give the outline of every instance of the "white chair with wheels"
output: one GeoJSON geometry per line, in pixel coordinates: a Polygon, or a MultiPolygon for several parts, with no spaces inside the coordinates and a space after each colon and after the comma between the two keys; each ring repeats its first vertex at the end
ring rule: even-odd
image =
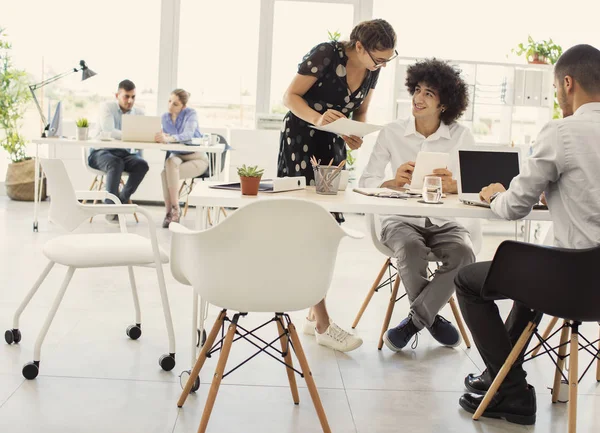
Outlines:
{"type": "MultiPolygon", "coordinates": [[[[53,238],[44,245],[43,253],[50,261],[17,309],[14,315],[12,329],[5,332],[5,339],[9,344],[21,342],[21,333],[19,327],[20,316],[55,264],[60,264],[68,267],[66,275],[35,343],[34,360],[23,367],[23,375],[28,379],[34,379],[39,374],[41,347],[75,270],[81,268],[118,267],[127,267],[132,291],[135,310],[135,324],[128,327],[125,333],[134,340],[141,336],[141,313],[133,269],[134,266],[155,267],[169,341],[169,352],[159,358],[159,363],[163,370],[170,371],[175,367],[175,345],[174,332],[164,276],[163,267],[169,260],[167,254],[160,250],[156,235],[156,229],[150,213],[144,209],[135,205],[111,204],[85,205],[79,203],[62,161],[54,159],[42,159],[41,164],[46,174],[51,192],[50,220],[67,231],[73,231],[85,220],[95,215],[108,214],[119,214],[120,233],[67,234],[53,238]],[[133,214],[136,210],[149,220],[149,238],[127,232],[124,218],[124,214],[133,214]]],[[[78,196],[82,199],[107,198],[119,203],[118,198],[107,192],[84,192],[78,196]]]]}
{"type": "MultiPolygon", "coordinates": [[[[92,167],[89,164],[90,147],[83,147],[82,148],[82,157],[84,165],[88,171],[89,171],[95,176],[89,190],[90,191],[102,191],[102,187],[104,186],[104,178],[107,174],[103,171],[92,167]]],[[[137,223],[140,223],[136,213],[134,211],[133,216],[137,223]]],[[[125,183],[122,177],[120,180],[120,186],[123,187],[125,183]]],[[[93,200],[93,204],[95,204],[100,200],[96,196],[93,200]]],[[[129,173],[123,171],[123,175],[127,177],[129,173]]],[[[86,204],[87,200],[83,199],[83,204],[86,204]]],[[[90,224],[92,221],[94,217],[90,217],[90,224]]],[[[133,204],[131,200],[129,200],[129,204],[133,204]]]]}
{"type": "MultiPolygon", "coordinates": [[[[366,216],[367,227],[373,243],[377,250],[384,255],[386,259],[378,275],[370,289],[352,325],[353,330],[357,326],[363,314],[370,302],[375,292],[388,285],[391,287],[391,293],[378,344],[378,349],[381,350],[383,345],[383,337],[389,326],[395,303],[406,296],[406,292],[398,298],[397,296],[401,280],[392,261],[393,255],[393,251],[383,244],[379,238],[381,230],[378,215],[368,214],[366,216]],[[387,271],[388,277],[383,283],[382,280],[387,271]]],[[[474,253],[476,256],[481,249],[482,243],[482,231],[480,221],[476,219],[458,221],[469,231],[473,245],[474,253]]],[[[451,297],[449,301],[451,308],[462,337],[467,347],[471,348],[471,343],[454,297],[451,297]]],[[[431,253],[427,259],[433,263],[441,261],[431,253]]]]}
{"type": "Polygon", "coordinates": [[[316,304],[326,296],[332,279],[339,243],[344,236],[358,238],[363,235],[341,228],[324,208],[314,203],[292,199],[275,199],[267,201],[257,201],[242,207],[218,225],[203,231],[192,231],[172,222],[171,269],[174,276],[181,284],[190,285],[203,300],[222,309],[200,353],[178,402],[178,406],[182,407],[191,390],[199,385],[198,375],[208,355],[221,351],[198,431],[205,433],[221,381],[229,373],[224,372],[233,340],[245,339],[258,348],[257,355],[263,349],[286,369],[294,404],[300,403],[294,372],[301,373],[293,367],[292,352],[296,355],[324,432],[331,431],[295,327],[286,313],[306,309],[316,304]],[[263,325],[274,323],[277,327],[277,333],[270,343],[256,337],[252,331],[248,331],[241,326],[242,317],[254,312],[273,313],[273,317],[263,325]],[[229,325],[225,336],[215,343],[217,335],[228,321],[229,325]],[[280,351],[273,346],[278,340],[282,346],[280,351]],[[230,263],[235,263],[236,271],[230,272],[230,263]],[[236,311],[230,319],[229,310],[236,311]]]}

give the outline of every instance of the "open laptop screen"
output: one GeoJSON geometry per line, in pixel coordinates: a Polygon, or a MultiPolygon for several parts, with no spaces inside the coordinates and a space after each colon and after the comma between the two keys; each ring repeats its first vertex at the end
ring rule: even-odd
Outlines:
{"type": "Polygon", "coordinates": [[[519,174],[519,152],[483,151],[459,150],[459,161],[462,193],[479,193],[482,188],[494,183],[501,183],[507,190],[513,178],[519,174]]]}

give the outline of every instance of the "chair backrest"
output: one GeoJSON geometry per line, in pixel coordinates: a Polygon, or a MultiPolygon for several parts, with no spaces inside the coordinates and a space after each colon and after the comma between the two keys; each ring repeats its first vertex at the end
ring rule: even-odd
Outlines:
{"type": "Polygon", "coordinates": [[[51,193],[49,219],[54,223],[66,230],[71,231],[78,227],[85,219],[89,217],[80,207],[73,187],[62,160],[54,159],[40,159],[42,168],[46,175],[51,193]]]}
{"type": "Polygon", "coordinates": [[[271,199],[253,202],[239,209],[218,225],[202,232],[193,232],[177,224],[171,224],[170,228],[173,233],[171,248],[171,269],[174,276],[181,283],[191,285],[203,299],[216,306],[243,312],[290,312],[304,309],[316,304],[325,297],[331,282],[339,243],[345,234],[329,213],[321,206],[308,201],[293,199],[271,199]]]}
{"type": "MultiPolygon", "coordinates": [[[[380,241],[381,225],[379,215],[370,214],[366,214],[368,230],[372,241],[377,250],[387,257],[393,257],[393,252],[380,241]]],[[[477,255],[481,250],[483,237],[481,223],[479,219],[461,219],[457,219],[457,222],[464,226],[469,231],[473,247],[474,254],[477,255]]]]}
{"type": "Polygon", "coordinates": [[[483,294],[499,293],[537,311],[567,320],[588,321],[600,321],[600,282],[594,270],[600,262],[600,246],[592,248],[579,250],[549,247],[512,241],[505,241],[498,247],[483,288],[483,294]]]}

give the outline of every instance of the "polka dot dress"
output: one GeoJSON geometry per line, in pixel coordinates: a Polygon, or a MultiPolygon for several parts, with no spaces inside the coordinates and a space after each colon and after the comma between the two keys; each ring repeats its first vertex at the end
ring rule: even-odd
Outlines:
{"type": "MultiPolygon", "coordinates": [[[[380,70],[374,72],[368,71],[361,85],[353,93],[349,90],[346,79],[346,65],[348,60],[342,44],[335,42],[327,42],[315,46],[304,58],[298,67],[298,74],[316,77],[316,81],[303,97],[310,107],[322,114],[330,108],[344,113],[348,117],[359,108],[370,89],[375,88],[380,70]]],[[[305,176],[308,184],[314,185],[314,175],[310,160],[312,155],[323,164],[328,164],[332,158],[336,165],[346,158],[346,147],[342,138],[334,134],[313,129],[307,123],[289,111],[284,119],[280,140],[280,146],[278,156],[278,177],[289,177],[305,176]]]]}

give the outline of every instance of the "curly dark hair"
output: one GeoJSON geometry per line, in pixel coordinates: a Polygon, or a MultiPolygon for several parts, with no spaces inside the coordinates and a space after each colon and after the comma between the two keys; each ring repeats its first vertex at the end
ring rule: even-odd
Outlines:
{"type": "Polygon", "coordinates": [[[420,83],[425,83],[437,92],[440,99],[440,104],[444,106],[445,110],[440,113],[440,119],[447,125],[454,123],[464,112],[468,105],[469,100],[468,91],[468,86],[460,75],[461,71],[453,67],[447,62],[433,58],[420,61],[412,65],[407,68],[406,86],[411,96],[414,95],[416,86],[420,83]]]}

